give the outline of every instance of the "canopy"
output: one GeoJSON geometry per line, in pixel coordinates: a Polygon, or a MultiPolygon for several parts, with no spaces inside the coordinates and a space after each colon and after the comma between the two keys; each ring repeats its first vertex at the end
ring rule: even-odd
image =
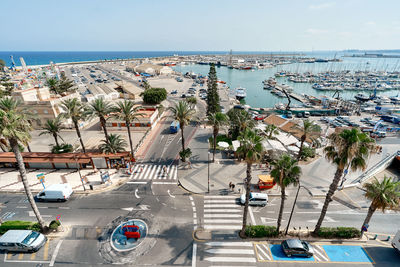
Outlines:
{"type": "MultiPolygon", "coordinates": [[[[301,145],[301,143],[299,140],[298,143],[297,141],[295,145],[298,147],[302,146],[301,145]]],[[[306,141],[305,143],[304,141],[303,146],[308,147],[309,147],[309,145],[306,141]]]]}
{"type": "Polygon", "coordinates": [[[218,141],[218,146],[225,148],[228,148],[229,146],[229,144],[227,142],[221,141],[219,143],[218,141]]]}
{"type": "Polygon", "coordinates": [[[263,145],[265,150],[278,150],[286,152],[287,151],[285,147],[278,141],[274,140],[264,140],[263,142],[262,140],[262,145],[263,145]]]}
{"type": "Polygon", "coordinates": [[[258,175],[259,180],[264,183],[269,183],[273,182],[273,178],[269,175],[258,175]]]}
{"type": "Polygon", "coordinates": [[[238,140],[234,140],[232,141],[233,151],[236,151],[240,146],[240,142],[238,140]]]}
{"type": "Polygon", "coordinates": [[[294,146],[288,146],[287,149],[294,152],[298,152],[300,149],[298,147],[294,146]]]}
{"type": "Polygon", "coordinates": [[[286,146],[297,143],[298,141],[298,139],[293,136],[289,134],[283,133],[280,130],[278,135],[275,135],[275,138],[279,140],[280,142],[286,146]]]}

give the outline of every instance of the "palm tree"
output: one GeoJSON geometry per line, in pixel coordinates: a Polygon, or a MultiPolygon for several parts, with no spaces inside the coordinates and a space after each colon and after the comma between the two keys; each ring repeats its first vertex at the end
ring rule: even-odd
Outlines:
{"type": "Polygon", "coordinates": [[[250,188],[252,176],[251,175],[251,171],[252,164],[260,161],[262,157],[263,150],[262,141],[263,139],[257,132],[247,128],[238,138],[240,142],[240,146],[237,150],[237,152],[241,158],[245,160],[247,165],[245,182],[246,194],[243,217],[242,230],[241,228],[240,235],[245,238],[245,230],[247,223],[247,218],[249,201],[250,193],[250,188]]]}
{"type": "Polygon", "coordinates": [[[7,139],[15,155],[18,167],[25,191],[29,202],[40,226],[42,230],[45,228],[45,223],[37,207],[30,188],[28,180],[22,155],[19,147],[20,143],[25,144],[31,139],[30,132],[32,129],[29,119],[26,113],[19,108],[20,102],[16,100],[11,100],[14,101],[12,105],[14,108],[10,110],[4,110],[0,108],[0,135],[7,139]]]}
{"type": "MultiPolygon", "coordinates": [[[[192,105],[185,101],[179,101],[174,107],[170,107],[168,108],[172,113],[172,117],[175,120],[179,121],[181,131],[182,151],[185,151],[185,147],[184,130],[185,126],[189,124],[191,120],[195,113],[195,110],[192,105]]],[[[185,161],[185,158],[182,158],[183,161],[185,161]]]]}
{"type": "Polygon", "coordinates": [[[104,153],[110,154],[109,153],[115,154],[116,153],[125,151],[125,147],[127,146],[127,142],[121,137],[121,135],[114,134],[110,134],[108,137],[108,139],[102,140],[103,143],[99,145],[99,149],[104,153]]]}
{"type": "MultiPolygon", "coordinates": [[[[391,209],[399,207],[400,203],[400,182],[398,181],[396,182],[389,178],[385,176],[382,182],[379,182],[376,176],[373,181],[369,183],[364,184],[363,186],[365,190],[365,197],[371,201],[370,208],[369,206],[368,212],[363,224],[364,225],[368,224],[372,216],[377,209],[381,209],[383,213],[387,208],[391,209]]],[[[364,231],[361,228],[361,237],[364,231]]]]}
{"type": "Polygon", "coordinates": [[[58,91],[58,80],[54,78],[50,78],[46,80],[46,84],[49,88],[51,92],[52,91],[56,94],[60,93],[58,91]]]}
{"type": "Polygon", "coordinates": [[[255,124],[255,122],[252,118],[250,114],[245,110],[238,109],[232,108],[234,109],[230,109],[227,113],[228,118],[229,116],[230,128],[230,133],[234,139],[242,132],[247,128],[251,128],[250,129],[254,128],[255,124]]]}
{"type": "Polygon", "coordinates": [[[299,163],[288,154],[283,154],[279,159],[272,162],[273,168],[271,172],[271,176],[273,177],[275,182],[280,186],[281,190],[281,203],[277,223],[277,232],[279,233],[280,228],[281,224],[284,207],[285,202],[286,198],[285,190],[287,186],[292,185],[297,185],[301,172],[301,168],[296,164],[299,163]]]}
{"type": "Polygon", "coordinates": [[[57,147],[59,147],[60,143],[59,145],[58,138],[59,138],[63,141],[64,141],[60,134],[60,132],[62,128],[62,124],[61,120],[59,116],[58,116],[54,119],[48,119],[46,122],[45,126],[42,128],[43,130],[39,135],[39,136],[47,134],[50,135],[52,135],[55,141],[57,147]]]}
{"type": "Polygon", "coordinates": [[[334,133],[329,136],[330,145],[324,148],[325,157],[330,161],[336,164],[337,168],[332,182],[326,195],[326,198],[317,224],[314,230],[314,234],[318,234],[322,223],[326,214],[329,204],[332,200],[332,197],[335,192],[342,177],[344,170],[350,168],[354,171],[361,169],[364,170],[367,166],[366,162],[370,154],[375,152],[376,148],[374,140],[369,137],[366,133],[362,133],[357,127],[352,129],[345,129],[338,133],[334,133]]]}
{"type": "Polygon", "coordinates": [[[60,115],[63,118],[67,119],[71,119],[74,125],[77,134],[81,144],[83,152],[86,153],[86,151],[81,135],[79,128],[79,121],[84,121],[87,117],[87,108],[85,104],[84,104],[76,98],[71,98],[73,99],[69,99],[62,101],[60,107],[61,107],[63,111],[60,115]]]}
{"type": "Polygon", "coordinates": [[[105,139],[108,140],[108,134],[106,126],[106,121],[108,116],[112,111],[113,107],[112,104],[107,101],[103,100],[102,98],[98,98],[90,103],[88,107],[88,116],[91,117],[96,116],[99,118],[100,124],[103,130],[105,135],[105,139]]]}
{"type": "Polygon", "coordinates": [[[268,124],[266,127],[265,131],[267,136],[267,139],[271,139],[269,140],[275,139],[274,135],[278,135],[279,134],[278,127],[273,124],[268,124]]]}
{"type": "Polygon", "coordinates": [[[129,100],[124,99],[126,100],[122,101],[118,101],[117,106],[113,107],[112,111],[114,112],[113,116],[118,120],[124,121],[127,128],[130,146],[132,157],[133,155],[133,147],[131,134],[130,129],[131,124],[134,120],[138,120],[139,117],[143,117],[144,115],[145,114],[138,112],[143,108],[140,106],[135,106],[135,103],[129,100]]]}
{"type": "Polygon", "coordinates": [[[208,115],[208,120],[209,124],[213,126],[213,157],[212,161],[214,162],[215,160],[216,148],[217,142],[217,138],[220,128],[228,123],[228,119],[226,115],[220,112],[215,112],[217,113],[212,113],[208,115]]]}
{"type": "Polygon", "coordinates": [[[292,133],[301,133],[300,144],[300,148],[297,156],[297,160],[300,160],[302,154],[304,142],[308,139],[312,140],[313,141],[319,138],[320,136],[321,131],[321,127],[313,122],[307,119],[306,119],[304,120],[303,121],[303,125],[301,126],[298,125],[293,127],[291,130],[292,133]]]}

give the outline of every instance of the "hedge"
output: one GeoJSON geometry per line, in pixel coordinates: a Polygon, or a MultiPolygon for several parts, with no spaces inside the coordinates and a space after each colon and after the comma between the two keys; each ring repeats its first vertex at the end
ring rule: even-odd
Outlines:
{"type": "Polygon", "coordinates": [[[317,234],[318,237],[327,238],[341,238],[345,239],[356,238],[361,236],[361,233],[359,229],[352,227],[321,227],[318,233],[317,234]]]}
{"type": "Polygon", "coordinates": [[[279,235],[275,226],[255,225],[247,225],[245,231],[246,236],[249,237],[276,237],[279,235]]]}
{"type": "Polygon", "coordinates": [[[53,230],[57,230],[57,228],[61,225],[60,221],[56,220],[54,220],[50,222],[49,227],[49,228],[53,230]]]}
{"type": "Polygon", "coordinates": [[[9,230],[29,230],[40,231],[40,227],[38,223],[27,221],[4,221],[0,226],[0,234],[3,234],[9,230]]]}

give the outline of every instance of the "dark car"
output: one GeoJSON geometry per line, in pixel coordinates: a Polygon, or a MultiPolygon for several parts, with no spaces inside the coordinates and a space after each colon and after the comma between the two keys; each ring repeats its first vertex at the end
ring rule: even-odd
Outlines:
{"type": "Polygon", "coordinates": [[[283,241],[281,244],[283,250],[287,257],[295,256],[306,257],[312,257],[314,253],[314,251],[312,247],[308,242],[297,239],[290,239],[283,241]]]}
{"type": "Polygon", "coordinates": [[[174,90],[170,93],[173,94],[177,94],[177,90],[174,90]]]}
{"type": "Polygon", "coordinates": [[[302,112],[298,112],[297,114],[296,112],[296,117],[298,118],[302,118],[303,117],[303,113],[302,112]]]}

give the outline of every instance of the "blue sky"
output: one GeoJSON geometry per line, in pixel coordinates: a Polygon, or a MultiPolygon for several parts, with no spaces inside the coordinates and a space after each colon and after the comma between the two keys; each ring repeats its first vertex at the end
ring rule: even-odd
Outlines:
{"type": "Polygon", "coordinates": [[[238,51],[299,51],[355,49],[393,49],[400,48],[400,1],[392,0],[282,0],[278,1],[256,0],[204,0],[200,1],[182,0],[81,0],[56,1],[40,0],[35,1],[17,0],[1,0],[2,15],[0,17],[1,32],[0,51],[93,51],[115,51],[186,50],[225,51],[231,49],[238,51]]]}

